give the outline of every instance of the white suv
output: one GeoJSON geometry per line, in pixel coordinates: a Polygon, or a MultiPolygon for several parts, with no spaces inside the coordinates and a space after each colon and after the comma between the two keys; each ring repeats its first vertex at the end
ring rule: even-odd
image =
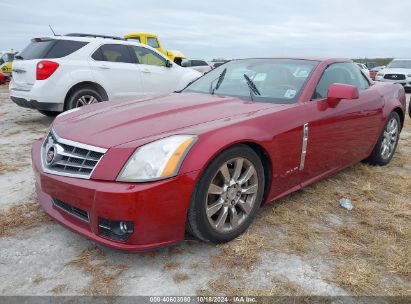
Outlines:
{"type": "Polygon", "coordinates": [[[11,99],[19,106],[36,109],[46,115],[55,115],[59,112],[89,104],[108,100],[167,93],[182,89],[188,84],[202,75],[197,71],[183,68],[176,64],[172,63],[160,53],[148,46],[115,37],[84,34],[69,34],[64,36],[55,36],[43,38],[35,38],[25,49],[15,56],[12,73],[12,80],[9,87],[11,99]]]}
{"type": "Polygon", "coordinates": [[[411,59],[394,59],[383,69],[378,72],[375,79],[376,81],[391,82],[402,84],[406,90],[411,89],[411,59]]]}

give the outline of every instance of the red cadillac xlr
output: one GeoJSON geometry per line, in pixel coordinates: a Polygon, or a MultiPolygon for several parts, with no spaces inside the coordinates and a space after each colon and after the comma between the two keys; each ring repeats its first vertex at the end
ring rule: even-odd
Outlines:
{"type": "Polygon", "coordinates": [[[96,242],[121,250],[146,250],[184,240],[186,231],[201,240],[219,243],[230,241],[246,230],[261,205],[275,200],[360,161],[375,165],[387,165],[395,152],[405,115],[405,93],[401,85],[385,83],[374,84],[349,60],[339,59],[291,58],[264,58],[231,61],[206,74],[181,91],[168,95],[136,100],[106,102],[76,109],[57,116],[46,137],[35,142],[32,149],[32,159],[36,177],[36,188],[39,201],[46,213],[65,226],[96,242]]]}

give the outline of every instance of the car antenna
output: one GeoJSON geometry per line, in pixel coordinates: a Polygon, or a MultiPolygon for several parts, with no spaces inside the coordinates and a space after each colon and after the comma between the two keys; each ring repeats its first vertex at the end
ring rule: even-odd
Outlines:
{"type": "Polygon", "coordinates": [[[52,32],[54,36],[57,36],[53,29],[51,25],[49,23],[49,27],[52,32]]]}

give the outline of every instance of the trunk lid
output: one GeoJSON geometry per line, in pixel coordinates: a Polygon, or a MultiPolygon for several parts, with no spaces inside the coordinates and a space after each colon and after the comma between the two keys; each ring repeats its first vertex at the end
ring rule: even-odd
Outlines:
{"type": "Polygon", "coordinates": [[[41,59],[29,60],[21,60],[15,59],[13,63],[12,75],[14,83],[18,88],[29,90],[34,84],[36,80],[36,68],[37,64],[41,59]]]}

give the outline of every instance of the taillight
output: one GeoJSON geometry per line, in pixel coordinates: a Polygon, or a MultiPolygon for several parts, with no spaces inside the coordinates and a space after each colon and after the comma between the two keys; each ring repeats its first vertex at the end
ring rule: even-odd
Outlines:
{"type": "Polygon", "coordinates": [[[44,80],[50,77],[56,70],[59,66],[59,64],[55,62],[51,61],[42,61],[38,62],[36,70],[36,79],[39,80],[44,80]]]}

